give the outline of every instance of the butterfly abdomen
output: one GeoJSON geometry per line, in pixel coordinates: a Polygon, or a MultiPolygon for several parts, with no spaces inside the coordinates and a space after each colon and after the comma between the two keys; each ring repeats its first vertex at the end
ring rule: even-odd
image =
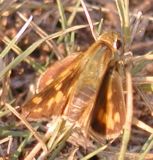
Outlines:
{"type": "Polygon", "coordinates": [[[77,90],[72,99],[67,106],[67,110],[65,111],[65,115],[71,119],[72,121],[76,121],[79,120],[80,117],[87,107],[88,107],[89,101],[93,101],[93,96],[96,92],[94,88],[92,86],[86,85],[84,87],[79,89],[79,87],[77,90]]]}

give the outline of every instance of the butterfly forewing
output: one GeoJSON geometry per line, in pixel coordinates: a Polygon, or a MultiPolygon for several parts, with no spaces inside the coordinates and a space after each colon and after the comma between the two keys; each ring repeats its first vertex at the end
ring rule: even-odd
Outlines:
{"type": "Polygon", "coordinates": [[[69,56],[68,56],[65,58],[59,61],[58,61],[52,65],[53,66],[47,68],[45,72],[41,75],[38,81],[37,87],[38,86],[37,90],[39,90],[36,92],[39,92],[45,88],[47,85],[48,87],[50,83],[54,81],[53,80],[57,79],[55,78],[57,77],[63,72],[68,69],[72,67],[75,71],[75,64],[73,63],[77,63],[75,61],[77,60],[78,61],[81,59],[76,57],[80,54],[76,53],[78,54],[72,54],[69,56]]]}
{"type": "Polygon", "coordinates": [[[81,55],[75,55],[67,58],[61,61],[60,66],[60,68],[58,65],[58,70],[56,70],[56,65],[58,64],[53,65],[50,69],[45,72],[43,78],[40,79],[39,84],[38,91],[41,91],[37,94],[22,107],[22,114],[26,116],[29,120],[34,120],[40,118],[49,118],[53,115],[61,115],[65,107],[66,103],[68,100],[68,96],[73,88],[75,81],[75,80],[80,72],[80,58],[82,58],[83,54],[79,54],[81,55]]]}

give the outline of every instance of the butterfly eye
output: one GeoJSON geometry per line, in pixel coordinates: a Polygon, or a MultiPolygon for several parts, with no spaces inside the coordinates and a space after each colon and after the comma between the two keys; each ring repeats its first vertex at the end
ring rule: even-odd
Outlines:
{"type": "Polygon", "coordinates": [[[116,48],[119,49],[122,47],[122,43],[121,40],[118,39],[116,42],[116,48]]]}

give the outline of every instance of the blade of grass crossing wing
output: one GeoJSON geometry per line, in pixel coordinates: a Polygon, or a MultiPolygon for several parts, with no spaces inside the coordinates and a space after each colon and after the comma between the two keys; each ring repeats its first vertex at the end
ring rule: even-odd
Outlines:
{"type": "Polygon", "coordinates": [[[16,36],[11,40],[13,41],[10,41],[10,42],[5,49],[1,52],[0,57],[1,58],[2,58],[7,54],[17,41],[19,38],[23,33],[29,25],[32,19],[32,15],[20,30],[16,36]]]}

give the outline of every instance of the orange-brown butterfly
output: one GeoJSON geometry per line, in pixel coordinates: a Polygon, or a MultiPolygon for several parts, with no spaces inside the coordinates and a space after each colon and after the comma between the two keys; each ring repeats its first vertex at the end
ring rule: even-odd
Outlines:
{"type": "Polygon", "coordinates": [[[115,57],[118,53],[117,51],[120,46],[120,39],[119,35],[113,32],[106,32],[101,35],[98,40],[89,47],[87,51],[78,54],[72,55],[56,63],[45,72],[41,77],[39,81],[39,93],[35,95],[32,99],[23,106],[22,112],[26,117],[30,119],[49,118],[54,115],[55,116],[63,116],[68,118],[71,122],[75,122],[79,123],[80,127],[91,133],[95,138],[100,139],[105,136],[107,139],[114,138],[119,135],[122,129],[125,122],[126,112],[121,78],[117,68],[117,61],[115,57]]]}

